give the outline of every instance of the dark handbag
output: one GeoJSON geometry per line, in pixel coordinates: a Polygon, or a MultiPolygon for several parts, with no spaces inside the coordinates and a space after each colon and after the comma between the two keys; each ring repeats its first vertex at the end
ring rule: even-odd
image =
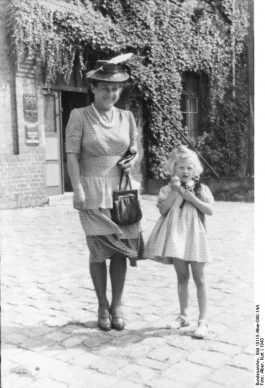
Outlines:
{"type": "Polygon", "coordinates": [[[121,171],[121,175],[119,185],[119,190],[113,191],[113,209],[111,209],[111,217],[114,222],[119,225],[130,225],[138,222],[142,217],[142,212],[140,206],[138,195],[138,190],[133,190],[132,187],[130,177],[122,172],[121,171]],[[125,190],[122,190],[122,182],[125,178],[125,190]]]}

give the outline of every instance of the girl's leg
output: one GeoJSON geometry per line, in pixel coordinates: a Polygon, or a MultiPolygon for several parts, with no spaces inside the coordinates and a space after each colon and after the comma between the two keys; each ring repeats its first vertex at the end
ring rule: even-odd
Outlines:
{"type": "Polygon", "coordinates": [[[188,312],[189,294],[188,289],[189,275],[190,277],[189,270],[189,263],[183,260],[179,259],[175,259],[174,262],[174,266],[177,274],[178,282],[178,292],[180,307],[180,314],[184,317],[188,317],[188,312]]]}
{"type": "Polygon", "coordinates": [[[207,287],[205,275],[205,263],[199,263],[195,262],[191,264],[192,268],[192,272],[193,276],[197,289],[197,296],[199,308],[199,315],[198,326],[196,330],[194,331],[193,336],[198,339],[203,339],[207,335],[208,331],[208,325],[206,320],[207,318],[207,302],[208,298],[207,291],[207,287]]]}
{"type": "Polygon", "coordinates": [[[206,320],[207,318],[207,301],[208,303],[207,287],[205,275],[205,263],[192,262],[191,265],[193,278],[196,285],[197,291],[197,297],[199,309],[199,320],[206,320]]]}
{"type": "Polygon", "coordinates": [[[126,276],[127,268],[127,264],[126,259],[122,254],[117,254],[112,256],[110,266],[110,275],[112,287],[112,301],[111,305],[112,325],[114,329],[121,330],[124,328],[124,322],[123,315],[121,307],[122,303],[122,298],[124,287],[126,276]]]}

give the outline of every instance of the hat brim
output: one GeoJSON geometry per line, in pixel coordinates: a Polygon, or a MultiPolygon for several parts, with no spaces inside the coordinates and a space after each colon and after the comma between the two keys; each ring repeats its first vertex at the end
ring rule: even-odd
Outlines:
{"type": "Polygon", "coordinates": [[[90,81],[98,81],[114,83],[119,83],[127,81],[129,79],[129,75],[128,74],[123,72],[118,72],[120,73],[112,74],[113,75],[105,74],[95,73],[90,76],[87,77],[87,80],[90,81]]]}

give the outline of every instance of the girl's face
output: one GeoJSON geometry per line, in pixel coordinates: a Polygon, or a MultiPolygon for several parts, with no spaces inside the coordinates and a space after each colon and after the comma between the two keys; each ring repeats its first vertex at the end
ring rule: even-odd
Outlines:
{"type": "Polygon", "coordinates": [[[174,171],[174,175],[179,177],[180,181],[184,183],[187,183],[191,181],[195,174],[195,171],[194,164],[191,160],[187,159],[180,159],[178,163],[175,164],[174,171]]]}
{"type": "Polygon", "coordinates": [[[94,95],[94,103],[97,109],[104,111],[106,111],[110,110],[119,99],[121,92],[122,88],[120,83],[98,82],[97,86],[91,85],[91,89],[94,95]]]}

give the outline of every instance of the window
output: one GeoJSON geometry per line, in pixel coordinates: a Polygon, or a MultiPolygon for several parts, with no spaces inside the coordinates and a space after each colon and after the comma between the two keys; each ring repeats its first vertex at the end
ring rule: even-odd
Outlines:
{"type": "Polygon", "coordinates": [[[198,109],[199,103],[199,92],[198,87],[199,83],[199,79],[197,75],[192,73],[185,73],[183,76],[183,92],[181,98],[181,109],[183,120],[182,122],[183,126],[187,128],[188,136],[191,137],[196,138],[198,134],[198,123],[199,107],[198,109]]]}

